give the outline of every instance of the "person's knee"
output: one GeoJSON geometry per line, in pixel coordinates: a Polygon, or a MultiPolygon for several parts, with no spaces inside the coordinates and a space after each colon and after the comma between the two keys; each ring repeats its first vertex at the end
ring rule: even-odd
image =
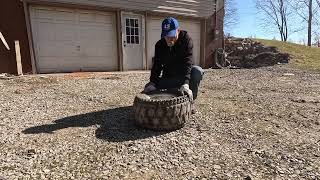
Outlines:
{"type": "Polygon", "coordinates": [[[198,81],[202,80],[204,72],[204,71],[201,67],[197,66],[193,66],[191,72],[191,79],[198,81]]]}

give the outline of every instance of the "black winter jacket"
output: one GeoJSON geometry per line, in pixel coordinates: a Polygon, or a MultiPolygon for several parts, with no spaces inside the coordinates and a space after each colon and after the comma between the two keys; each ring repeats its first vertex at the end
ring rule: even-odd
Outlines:
{"type": "Polygon", "coordinates": [[[193,42],[189,34],[185,31],[181,30],[177,41],[173,47],[169,47],[166,42],[164,38],[158,41],[155,46],[155,54],[152,67],[150,81],[157,85],[161,78],[181,77],[185,79],[185,84],[189,84],[191,73],[191,69],[194,63],[193,54],[193,42]],[[160,77],[161,71],[162,73],[162,77],[160,77]]]}

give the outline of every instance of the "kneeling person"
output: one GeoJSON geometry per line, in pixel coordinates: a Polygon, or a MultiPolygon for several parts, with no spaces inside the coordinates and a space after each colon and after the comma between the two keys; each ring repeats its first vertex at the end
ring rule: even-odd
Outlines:
{"type": "MultiPolygon", "coordinates": [[[[153,91],[157,89],[165,89],[176,88],[184,94],[188,94],[188,96],[194,100],[197,98],[199,84],[203,77],[204,72],[202,68],[198,66],[194,66],[193,49],[193,42],[189,34],[185,31],[179,29],[179,24],[177,20],[171,17],[164,19],[162,23],[162,28],[161,39],[156,43],[155,48],[155,55],[153,61],[153,65],[151,71],[150,81],[145,87],[144,92],[147,93],[153,91]]],[[[193,102],[192,105],[192,113],[196,112],[193,102]]]]}

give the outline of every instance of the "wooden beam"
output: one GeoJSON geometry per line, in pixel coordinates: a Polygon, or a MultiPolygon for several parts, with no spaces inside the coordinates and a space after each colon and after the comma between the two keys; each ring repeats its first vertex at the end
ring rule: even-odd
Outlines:
{"type": "Polygon", "coordinates": [[[7,49],[8,50],[10,50],[10,48],[5,39],[2,33],[0,31],[0,38],[4,45],[7,49]]]}
{"type": "Polygon", "coordinates": [[[21,60],[21,57],[20,44],[18,40],[14,41],[15,43],[15,49],[16,57],[17,71],[18,75],[23,75],[21,60]]]}

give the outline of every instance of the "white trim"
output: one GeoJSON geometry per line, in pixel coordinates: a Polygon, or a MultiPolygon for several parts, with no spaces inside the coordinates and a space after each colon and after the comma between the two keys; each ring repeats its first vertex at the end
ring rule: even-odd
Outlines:
{"type": "Polygon", "coordinates": [[[146,24],[146,20],[144,15],[142,15],[142,22],[141,29],[142,27],[141,39],[143,43],[143,67],[146,71],[147,67],[146,52],[146,28],[145,30],[146,24]]]}
{"type": "Polygon", "coordinates": [[[198,15],[193,13],[184,13],[171,10],[172,11],[168,10],[153,10],[153,12],[166,13],[174,15],[181,15],[193,17],[198,17],[198,15]]]}
{"type": "Polygon", "coordinates": [[[29,47],[30,56],[31,60],[32,72],[33,74],[37,74],[37,69],[35,57],[34,48],[32,33],[30,18],[30,13],[27,2],[23,1],[24,10],[25,16],[25,20],[26,24],[27,32],[29,47]]]}
{"type": "Polygon", "coordinates": [[[183,8],[177,7],[162,6],[158,6],[159,9],[162,9],[176,11],[182,11],[186,13],[188,12],[193,13],[197,13],[198,11],[190,9],[183,8]]]}
{"type": "Polygon", "coordinates": [[[175,1],[165,1],[168,3],[177,4],[191,6],[201,6],[198,4],[193,4],[181,2],[175,1]]]}
{"type": "Polygon", "coordinates": [[[10,48],[4,37],[2,33],[0,31],[0,38],[2,41],[4,45],[7,49],[8,50],[10,50],[10,48]]]}

